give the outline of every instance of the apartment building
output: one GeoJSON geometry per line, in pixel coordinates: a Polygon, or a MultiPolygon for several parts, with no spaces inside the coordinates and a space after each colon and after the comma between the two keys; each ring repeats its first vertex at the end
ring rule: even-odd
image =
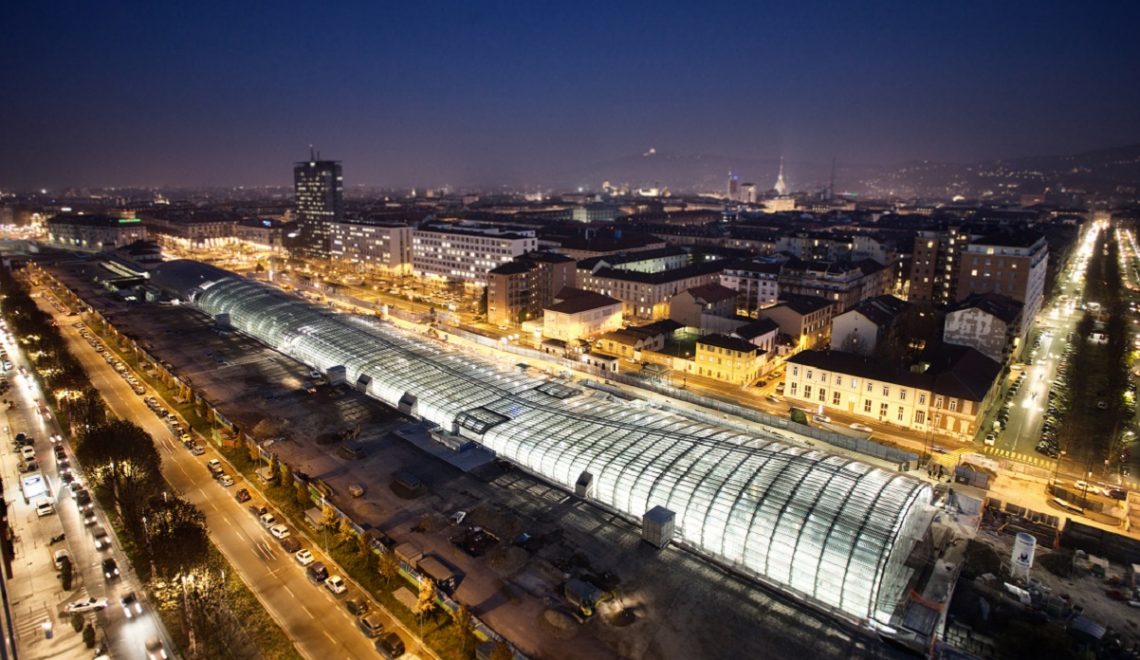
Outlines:
{"type": "Polygon", "coordinates": [[[625,315],[632,318],[646,320],[657,320],[669,317],[669,302],[676,294],[691,288],[718,282],[722,264],[718,262],[705,262],[658,272],[642,272],[601,266],[592,271],[578,271],[578,287],[617,298],[622,301],[625,315]]]}
{"type": "Polygon", "coordinates": [[[380,274],[399,275],[411,274],[412,256],[412,228],[404,223],[387,221],[345,220],[325,222],[329,254],[332,259],[356,265],[361,272],[370,271],[380,274]]]}
{"type": "Polygon", "coordinates": [[[972,295],[952,308],[945,316],[943,331],[944,343],[971,347],[999,363],[1018,351],[1023,344],[1029,324],[1025,322],[1022,303],[1008,296],[994,293],[972,295]]]}
{"type": "Polygon", "coordinates": [[[468,222],[449,223],[441,222],[426,222],[412,230],[412,271],[419,276],[461,282],[474,286],[484,284],[489,271],[522,255],[537,250],[538,242],[534,231],[530,230],[468,222]]]}
{"type": "Polygon", "coordinates": [[[519,324],[527,320],[540,318],[544,308],[552,304],[556,293],[566,287],[574,287],[576,283],[576,262],[568,256],[550,252],[532,252],[487,272],[488,323],[511,325],[519,324]]]}
{"type": "Polygon", "coordinates": [[[1048,263],[1048,246],[1044,236],[1036,233],[1020,232],[976,237],[961,251],[953,302],[961,302],[974,294],[995,293],[1007,296],[1023,304],[1022,313],[1028,324],[1035,318],[1043,303],[1046,274],[1048,263]]]}
{"type": "Polygon", "coordinates": [[[711,334],[700,337],[696,342],[693,373],[735,385],[745,386],[751,384],[759,375],[764,362],[764,353],[760,347],[741,338],[720,334],[711,334]]]}
{"type": "Polygon", "coordinates": [[[827,347],[830,341],[833,307],[830,301],[823,298],[812,296],[791,296],[777,305],[760,310],[759,318],[774,321],[780,328],[781,333],[788,336],[793,344],[792,348],[793,352],[827,347]]]}
{"type": "Polygon", "coordinates": [[[619,329],[622,324],[622,305],[621,301],[611,297],[567,286],[556,295],[555,302],[543,310],[543,337],[568,343],[581,339],[586,339],[619,329]]]}
{"type": "Polygon", "coordinates": [[[782,262],[778,260],[732,262],[726,266],[720,275],[720,284],[736,291],[736,313],[743,316],[755,317],[760,309],[772,306],[778,302],[780,293],[779,278],[782,262]]]}
{"type": "Polygon", "coordinates": [[[781,295],[801,295],[822,297],[832,302],[838,314],[846,311],[866,299],[890,293],[894,287],[893,271],[877,262],[868,259],[857,262],[839,261],[808,261],[800,259],[790,259],[782,265],[778,278],[781,295]]]}

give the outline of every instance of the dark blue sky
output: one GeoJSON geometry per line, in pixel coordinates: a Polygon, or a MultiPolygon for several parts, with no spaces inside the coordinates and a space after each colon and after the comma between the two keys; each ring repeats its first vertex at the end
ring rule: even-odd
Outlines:
{"type": "Polygon", "coordinates": [[[5,9],[0,72],[0,187],[76,185],[289,184],[291,161],[306,157],[308,143],[345,163],[346,182],[385,185],[540,183],[654,146],[660,151],[827,162],[833,155],[846,162],[890,163],[919,158],[958,160],[1070,152],[1140,141],[1140,2],[1008,2],[780,3],[630,2],[365,2],[333,9],[324,1],[270,3],[15,3],[5,9]]]}

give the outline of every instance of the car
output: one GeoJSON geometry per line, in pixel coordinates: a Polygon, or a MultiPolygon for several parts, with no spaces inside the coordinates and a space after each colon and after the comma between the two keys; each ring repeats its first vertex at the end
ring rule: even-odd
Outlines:
{"type": "Polygon", "coordinates": [[[996,442],[996,438],[995,434],[991,432],[986,434],[984,441],[985,446],[994,446],[996,442]]]}
{"type": "Polygon", "coordinates": [[[287,536],[278,540],[281,547],[284,551],[290,554],[294,553],[301,549],[302,545],[295,536],[287,536]]]}
{"type": "Polygon", "coordinates": [[[314,562],[308,566],[306,570],[308,578],[315,583],[322,583],[330,576],[326,567],[322,562],[314,562]]]}
{"type": "Polygon", "coordinates": [[[243,503],[250,500],[251,496],[248,489],[244,488],[238,490],[235,494],[235,498],[239,503],[243,503]]]}
{"type": "Polygon", "coordinates": [[[264,527],[268,528],[273,526],[277,523],[275,516],[271,513],[266,512],[259,516],[259,521],[262,525],[264,527]]]}
{"type": "Polygon", "coordinates": [[[129,591],[120,598],[120,604],[127,619],[132,619],[137,615],[142,614],[142,605],[135,592],[129,591]]]}
{"type": "Polygon", "coordinates": [[[766,399],[770,402],[773,403],[782,403],[782,399],[778,396],[774,395],[767,395],[766,399]]]}
{"type": "Polygon", "coordinates": [[[25,445],[26,446],[21,447],[20,454],[23,459],[27,461],[31,461],[35,459],[35,451],[33,447],[25,445]]]}
{"type": "Polygon", "coordinates": [[[93,530],[92,534],[96,550],[102,550],[110,547],[111,541],[109,536],[105,529],[101,526],[97,526],[93,530]]]}
{"type": "Polygon", "coordinates": [[[295,560],[302,566],[308,566],[314,562],[315,558],[310,550],[306,549],[303,549],[296,552],[294,555],[295,560]]]}
{"type": "Polygon", "coordinates": [[[282,524],[277,524],[268,528],[269,533],[277,539],[283,539],[290,536],[291,532],[287,526],[282,524]]]}
{"type": "Polygon", "coordinates": [[[384,630],[383,619],[379,613],[371,613],[358,617],[357,624],[360,629],[367,637],[372,638],[378,637],[384,630]]]}
{"type": "Polygon", "coordinates": [[[190,448],[192,455],[199,456],[204,455],[205,451],[204,447],[200,444],[194,443],[190,448]]]}
{"type": "Polygon", "coordinates": [[[43,517],[53,514],[55,510],[53,503],[49,500],[45,499],[40,499],[36,505],[35,509],[38,516],[43,517]]]}
{"type": "Polygon", "coordinates": [[[813,420],[818,423],[831,423],[831,418],[823,413],[817,413],[812,416],[813,420]]]}
{"type": "Polygon", "coordinates": [[[375,640],[374,646],[377,651],[388,660],[393,660],[404,655],[406,649],[403,640],[395,633],[389,633],[375,640]]]}
{"type": "MultiPolygon", "coordinates": [[[[81,486],[73,490],[73,494],[76,504],[81,510],[86,509],[90,509],[94,506],[89,491],[81,487],[81,486]]],[[[77,480],[74,484],[79,484],[77,480]]]]}
{"type": "Polygon", "coordinates": [[[108,599],[104,597],[102,598],[88,598],[75,601],[65,606],[64,610],[68,614],[84,613],[94,611],[99,611],[105,609],[108,605],[108,599]]]}
{"type": "Polygon", "coordinates": [[[338,575],[332,575],[325,580],[324,583],[325,587],[332,593],[338,595],[345,593],[347,590],[347,585],[343,578],[338,575]]]}
{"type": "Polygon", "coordinates": [[[369,601],[363,595],[346,598],[345,606],[349,613],[356,616],[361,616],[367,613],[370,609],[369,601]]]}
{"type": "Polygon", "coordinates": [[[62,570],[63,564],[65,562],[71,562],[71,557],[69,551],[65,549],[56,550],[53,556],[53,562],[57,570],[62,570]]]}
{"type": "Polygon", "coordinates": [[[220,484],[224,487],[229,487],[234,485],[234,479],[228,474],[223,473],[218,476],[218,480],[220,484]]]}
{"type": "Polygon", "coordinates": [[[117,563],[114,558],[109,557],[102,560],[102,567],[103,573],[106,579],[113,579],[119,577],[120,573],[117,563]]]}
{"type": "Polygon", "coordinates": [[[221,464],[220,460],[215,458],[208,461],[206,465],[211,474],[216,477],[224,471],[224,469],[221,464]]]}
{"type": "Polygon", "coordinates": [[[85,526],[89,526],[93,525],[97,523],[97,517],[94,510],[88,510],[84,512],[83,521],[85,526]]]}
{"type": "Polygon", "coordinates": [[[853,423],[848,426],[854,430],[867,433],[871,433],[873,430],[872,428],[864,424],[858,423],[853,423]]]}
{"type": "Polygon", "coordinates": [[[147,660],[168,660],[169,656],[162,641],[157,637],[150,637],[145,643],[145,649],[147,656],[147,660]]]}

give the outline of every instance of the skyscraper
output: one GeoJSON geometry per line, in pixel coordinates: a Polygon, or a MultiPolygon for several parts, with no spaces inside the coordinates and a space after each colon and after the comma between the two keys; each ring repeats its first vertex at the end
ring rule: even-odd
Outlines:
{"type": "Polygon", "coordinates": [[[739,177],[735,175],[730,171],[728,174],[728,178],[726,190],[726,199],[733,201],[738,201],[738,193],[739,177]]]}
{"type": "Polygon", "coordinates": [[[317,258],[329,258],[329,230],[328,223],[343,220],[343,176],[340,162],[319,160],[317,156],[311,152],[310,160],[296,163],[294,169],[296,211],[298,219],[298,255],[317,258]]]}

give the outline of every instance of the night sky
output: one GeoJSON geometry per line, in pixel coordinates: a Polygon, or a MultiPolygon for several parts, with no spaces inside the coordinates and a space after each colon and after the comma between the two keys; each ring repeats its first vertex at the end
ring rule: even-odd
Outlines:
{"type": "Polygon", "coordinates": [[[647,150],[821,162],[895,163],[920,158],[955,161],[1072,152],[1140,141],[1140,2],[814,3],[545,2],[367,3],[332,10],[325,1],[272,3],[10,3],[5,7],[0,74],[0,188],[81,185],[251,185],[291,183],[291,162],[306,157],[311,142],[327,157],[343,160],[348,185],[542,184],[598,163],[647,150]]]}

